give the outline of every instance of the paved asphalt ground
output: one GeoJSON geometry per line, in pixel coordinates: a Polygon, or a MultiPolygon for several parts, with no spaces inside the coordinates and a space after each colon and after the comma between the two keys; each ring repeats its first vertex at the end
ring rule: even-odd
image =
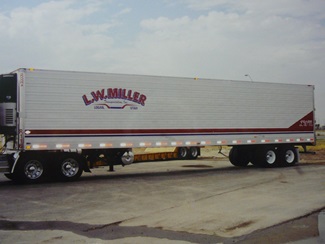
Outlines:
{"type": "Polygon", "coordinates": [[[108,168],[96,168],[92,174],[85,173],[79,181],[69,183],[51,182],[35,185],[17,185],[0,175],[0,243],[284,243],[301,241],[297,243],[321,243],[325,241],[324,232],[324,214],[320,213],[325,207],[325,160],[314,163],[305,160],[297,166],[286,168],[263,169],[250,166],[246,168],[232,167],[226,158],[211,157],[188,161],[171,161],[136,164],[125,167],[116,167],[114,172],[107,172],[108,168]]]}

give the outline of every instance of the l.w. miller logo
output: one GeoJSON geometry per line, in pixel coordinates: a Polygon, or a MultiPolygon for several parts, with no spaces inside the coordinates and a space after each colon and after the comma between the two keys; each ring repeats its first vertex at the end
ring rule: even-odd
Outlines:
{"type": "Polygon", "coordinates": [[[94,109],[106,109],[104,108],[113,109],[123,109],[130,106],[130,109],[135,110],[140,106],[145,106],[147,98],[144,94],[130,89],[118,88],[106,88],[108,89],[103,89],[95,91],[90,92],[90,95],[83,94],[82,98],[86,106],[94,105],[94,109]]]}

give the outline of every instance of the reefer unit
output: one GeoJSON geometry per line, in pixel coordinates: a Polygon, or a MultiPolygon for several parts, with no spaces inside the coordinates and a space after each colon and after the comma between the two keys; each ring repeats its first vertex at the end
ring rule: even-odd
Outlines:
{"type": "Polygon", "coordinates": [[[295,163],[299,157],[293,145],[313,144],[315,140],[314,129],[314,86],[304,85],[188,78],[61,71],[26,69],[19,69],[11,73],[0,76],[0,133],[5,135],[4,151],[8,162],[8,176],[15,179],[23,178],[28,181],[39,180],[51,170],[64,179],[75,179],[97,159],[99,155],[104,155],[109,164],[128,164],[133,162],[132,147],[179,147],[182,157],[196,158],[199,152],[199,148],[208,145],[233,146],[230,155],[230,161],[237,166],[245,166],[250,162],[259,166],[271,166],[295,163]]]}

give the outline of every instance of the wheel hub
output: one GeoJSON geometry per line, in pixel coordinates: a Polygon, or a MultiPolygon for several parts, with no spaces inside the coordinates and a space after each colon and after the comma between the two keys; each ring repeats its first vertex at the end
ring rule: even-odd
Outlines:
{"type": "Polygon", "coordinates": [[[286,151],[285,155],[285,159],[287,163],[293,163],[295,158],[295,157],[294,153],[290,150],[286,151]]]}
{"type": "Polygon", "coordinates": [[[61,167],[63,175],[67,177],[72,177],[76,175],[79,169],[79,165],[78,164],[75,160],[71,159],[67,159],[67,160],[63,162],[62,167],[61,167]]]}
{"type": "Polygon", "coordinates": [[[276,160],[276,156],[274,152],[272,151],[268,151],[266,155],[266,160],[268,164],[274,164],[276,160]]]}
{"type": "Polygon", "coordinates": [[[28,162],[25,167],[25,171],[24,171],[27,178],[34,180],[40,177],[43,173],[43,169],[42,165],[39,161],[35,160],[28,162]]]}

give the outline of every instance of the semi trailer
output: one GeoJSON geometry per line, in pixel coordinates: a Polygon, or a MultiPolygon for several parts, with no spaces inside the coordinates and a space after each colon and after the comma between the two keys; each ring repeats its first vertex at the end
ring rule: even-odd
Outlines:
{"type": "Polygon", "coordinates": [[[89,172],[93,165],[99,160],[110,166],[117,165],[128,165],[134,162],[133,148],[176,147],[179,159],[195,159],[200,153],[200,148],[207,146],[232,146],[228,159],[233,165],[243,167],[250,163],[259,167],[291,166],[299,161],[299,153],[296,146],[315,145],[314,114],[314,86],[310,85],[190,78],[63,71],[20,68],[10,73],[0,75],[0,134],[3,138],[0,156],[0,171],[12,180],[26,182],[38,182],[48,177],[55,177],[67,181],[79,179],[83,171],[89,172]]]}

